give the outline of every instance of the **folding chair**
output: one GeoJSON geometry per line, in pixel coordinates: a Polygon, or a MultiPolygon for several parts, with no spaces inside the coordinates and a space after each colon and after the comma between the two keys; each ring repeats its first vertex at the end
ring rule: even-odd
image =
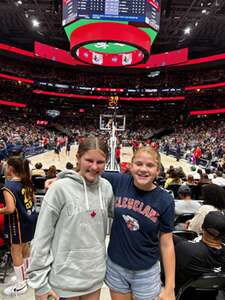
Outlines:
{"type": "Polygon", "coordinates": [[[36,198],[35,205],[36,212],[39,214],[41,207],[41,205],[43,201],[44,195],[35,195],[36,198]]]}
{"type": "MultiPolygon", "coordinates": [[[[217,292],[225,288],[225,273],[223,272],[214,272],[210,273],[205,273],[200,276],[196,279],[191,280],[184,284],[179,290],[176,297],[176,300],[180,300],[184,294],[187,289],[190,288],[194,289],[195,291],[204,292],[208,292],[213,291],[217,292]]],[[[202,297],[198,298],[201,299],[205,299],[202,297]]]]}
{"type": "Polygon", "coordinates": [[[44,195],[45,193],[44,184],[45,186],[46,177],[36,177],[32,179],[33,183],[35,189],[37,194],[39,194],[44,195]]]}
{"type": "Polygon", "coordinates": [[[193,218],[194,217],[194,213],[185,213],[181,215],[180,215],[175,218],[174,225],[175,226],[180,223],[184,223],[189,220],[193,218]]]}
{"type": "Polygon", "coordinates": [[[187,240],[194,240],[197,236],[198,238],[198,234],[194,231],[188,230],[177,230],[173,231],[174,232],[172,233],[176,235],[187,240]]]}

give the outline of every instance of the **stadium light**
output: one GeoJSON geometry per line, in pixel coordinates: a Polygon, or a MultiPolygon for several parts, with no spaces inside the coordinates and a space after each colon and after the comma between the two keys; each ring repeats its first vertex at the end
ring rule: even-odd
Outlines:
{"type": "Polygon", "coordinates": [[[191,31],[191,27],[189,26],[184,29],[184,33],[185,35],[189,35],[191,31]]]}
{"type": "Polygon", "coordinates": [[[38,20],[37,19],[33,19],[32,22],[33,27],[39,27],[40,24],[38,20]]]}

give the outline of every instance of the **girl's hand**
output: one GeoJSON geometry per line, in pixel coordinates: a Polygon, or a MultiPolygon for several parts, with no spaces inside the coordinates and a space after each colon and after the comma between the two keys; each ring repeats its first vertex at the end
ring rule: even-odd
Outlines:
{"type": "Polygon", "coordinates": [[[174,300],[176,299],[175,294],[175,293],[174,289],[166,290],[168,289],[163,288],[161,291],[159,296],[155,298],[157,299],[154,300],[174,300]]]}
{"type": "Polygon", "coordinates": [[[37,296],[39,295],[35,295],[35,300],[59,300],[59,296],[57,296],[57,294],[52,290],[47,293],[43,295],[37,296]]]}

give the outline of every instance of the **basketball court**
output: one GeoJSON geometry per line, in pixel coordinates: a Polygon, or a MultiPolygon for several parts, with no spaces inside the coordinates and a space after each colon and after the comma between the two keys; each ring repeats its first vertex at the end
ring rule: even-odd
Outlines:
{"type": "MultiPolygon", "coordinates": [[[[66,148],[64,147],[61,152],[59,156],[54,153],[54,151],[49,151],[29,158],[34,168],[35,163],[40,162],[43,164],[43,168],[45,169],[50,168],[48,167],[55,164],[56,168],[61,170],[65,169],[66,162],[70,162],[76,166],[76,159],[77,145],[73,145],[71,148],[70,154],[68,157],[66,154],[66,148]]],[[[168,169],[171,164],[175,167],[179,167],[181,166],[186,174],[190,173],[190,164],[181,159],[178,163],[175,158],[171,156],[166,156],[165,154],[161,154],[162,163],[166,170],[168,169]]],[[[130,162],[133,154],[132,148],[130,147],[123,147],[121,150],[121,162],[130,162]]]]}

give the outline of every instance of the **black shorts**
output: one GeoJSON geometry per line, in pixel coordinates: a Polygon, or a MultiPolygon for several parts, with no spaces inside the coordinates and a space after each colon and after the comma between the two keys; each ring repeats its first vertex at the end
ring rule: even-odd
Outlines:
{"type": "Polygon", "coordinates": [[[33,238],[34,236],[37,219],[37,217],[36,212],[33,216],[33,218],[32,222],[26,223],[19,221],[16,215],[17,214],[14,214],[8,215],[8,218],[5,218],[5,236],[7,237],[10,244],[18,244],[30,242],[33,238]]]}

